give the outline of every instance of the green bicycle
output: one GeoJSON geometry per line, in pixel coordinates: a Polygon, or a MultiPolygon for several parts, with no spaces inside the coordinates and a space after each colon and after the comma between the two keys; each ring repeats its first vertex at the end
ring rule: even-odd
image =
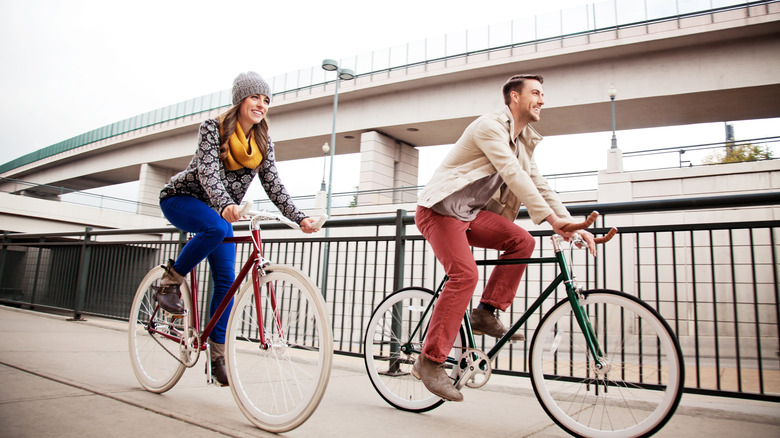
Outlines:
{"type": "MultiPolygon", "coordinates": [[[[562,237],[554,235],[552,239],[554,256],[512,260],[478,260],[477,265],[520,264],[557,264],[558,273],[541,294],[486,354],[477,348],[467,312],[446,366],[456,388],[484,386],[491,376],[491,363],[513,334],[518,331],[562,283],[567,296],[547,311],[537,326],[530,345],[529,366],[531,382],[537,399],[554,422],[573,436],[602,437],[632,437],[652,435],[667,423],[678,406],[682,393],[684,378],[683,356],[677,339],[668,324],[657,311],[636,297],[614,290],[584,290],[577,285],[566,257],[562,237]]],[[[364,340],[364,357],[367,372],[374,387],[383,399],[398,409],[414,412],[426,412],[442,404],[443,400],[429,392],[422,383],[411,375],[411,369],[422,348],[433,307],[447,280],[446,276],[435,291],[420,287],[403,288],[388,296],[375,310],[370,320],[364,340]]],[[[598,215],[595,211],[578,229],[589,227],[598,215]]],[[[605,243],[616,233],[614,229],[596,242],[605,243]]],[[[579,245],[574,240],[572,250],[579,245]]]]}

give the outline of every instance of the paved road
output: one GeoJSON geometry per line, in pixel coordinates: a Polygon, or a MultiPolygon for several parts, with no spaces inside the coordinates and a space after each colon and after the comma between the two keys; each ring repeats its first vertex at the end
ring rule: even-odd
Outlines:
{"type": "MultiPolygon", "coordinates": [[[[175,388],[162,395],[146,392],[138,385],[129,363],[125,323],[91,317],[79,322],[68,321],[67,317],[0,306],[0,434],[4,437],[119,437],[132,436],[241,437],[274,436],[252,426],[242,415],[228,389],[207,385],[201,364],[187,371],[175,388]]],[[[362,359],[336,356],[329,387],[318,409],[310,419],[299,428],[283,435],[290,437],[426,437],[451,436],[526,437],[568,437],[548,418],[532,394],[527,379],[494,375],[484,388],[464,390],[464,403],[447,403],[425,414],[413,414],[393,409],[376,394],[363,369],[362,359]]],[[[656,437],[780,437],[780,404],[690,395],[686,394],[674,418],[656,437]]]]}

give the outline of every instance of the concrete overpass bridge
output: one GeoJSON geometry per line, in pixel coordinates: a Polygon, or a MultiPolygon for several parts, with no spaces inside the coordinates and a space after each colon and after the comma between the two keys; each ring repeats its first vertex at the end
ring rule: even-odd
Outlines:
{"type": "MultiPolygon", "coordinates": [[[[503,106],[499,87],[512,73],[539,73],[545,76],[546,103],[538,130],[545,136],[605,131],[611,128],[610,101],[606,90],[613,85],[620,91],[616,101],[618,130],[780,116],[780,1],[762,1],[731,7],[658,17],[645,16],[640,22],[620,23],[617,11],[612,23],[602,25],[600,5],[583,7],[580,11],[585,21],[571,27],[561,12],[558,35],[540,38],[540,21],[516,21],[484,30],[409,44],[401,48],[340,60],[342,66],[356,69],[357,79],[340,82],[336,154],[362,153],[360,191],[417,185],[417,147],[454,143],[468,123],[482,114],[503,106]],[[537,29],[531,39],[524,38],[529,25],[537,29]]],[[[139,201],[154,204],[162,183],[185,166],[194,151],[197,126],[205,119],[224,112],[231,96],[228,89],[121,121],[51,146],[0,166],[0,176],[40,184],[40,189],[27,189],[32,196],[49,197],[45,184],[81,190],[140,180],[139,201]]],[[[270,113],[271,129],[279,161],[322,156],[321,145],[331,140],[334,81],[317,66],[272,79],[275,92],[270,113]]],[[[138,213],[160,214],[151,210],[138,213]]]]}

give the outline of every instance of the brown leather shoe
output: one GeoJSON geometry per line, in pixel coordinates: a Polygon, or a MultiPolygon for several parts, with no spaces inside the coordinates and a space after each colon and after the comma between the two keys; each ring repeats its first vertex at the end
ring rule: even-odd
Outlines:
{"type": "Polygon", "coordinates": [[[437,363],[420,354],[414,364],[412,371],[413,376],[422,381],[425,386],[429,391],[445,400],[454,401],[463,401],[463,396],[459,390],[455,387],[447,374],[442,364],[437,363]]]}
{"type": "MultiPolygon", "coordinates": [[[[470,316],[472,330],[475,335],[479,335],[486,334],[495,338],[501,338],[508,330],[501,322],[496,314],[484,309],[474,308],[471,313],[470,316]]],[[[526,339],[522,333],[517,332],[509,338],[514,341],[522,341],[526,339]]]]}
{"type": "Polygon", "coordinates": [[[180,286],[184,279],[184,277],[178,274],[173,268],[173,260],[168,260],[168,264],[164,266],[165,272],[161,278],[159,287],[152,287],[156,291],[155,298],[162,309],[173,315],[184,315],[185,311],[184,306],[180,298],[181,297],[180,286]]]}
{"type": "Polygon", "coordinates": [[[184,306],[180,298],[180,290],[179,285],[164,285],[166,286],[153,287],[156,291],[155,298],[162,309],[171,314],[179,316],[185,314],[184,306]]]}
{"type": "Polygon", "coordinates": [[[210,342],[211,375],[218,385],[224,387],[229,385],[226,368],[224,353],[225,346],[226,345],[214,342],[210,342]]]}
{"type": "Polygon", "coordinates": [[[218,384],[223,387],[229,386],[228,378],[227,376],[224,356],[222,356],[217,358],[211,362],[211,375],[218,384]]]}

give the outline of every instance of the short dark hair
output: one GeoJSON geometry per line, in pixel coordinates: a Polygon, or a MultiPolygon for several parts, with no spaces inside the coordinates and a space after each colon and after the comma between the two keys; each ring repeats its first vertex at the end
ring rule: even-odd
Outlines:
{"type": "Polygon", "coordinates": [[[509,105],[511,101],[510,93],[513,91],[521,92],[523,84],[526,79],[531,79],[536,80],[541,83],[543,83],[543,78],[541,75],[531,74],[519,74],[511,77],[507,80],[503,86],[502,90],[504,98],[505,105],[509,105]]]}

